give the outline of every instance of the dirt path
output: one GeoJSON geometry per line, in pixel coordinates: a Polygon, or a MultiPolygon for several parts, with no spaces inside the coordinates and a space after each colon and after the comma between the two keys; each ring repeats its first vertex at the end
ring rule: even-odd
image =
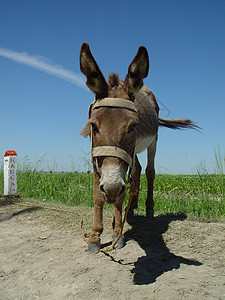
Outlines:
{"type": "MultiPolygon", "coordinates": [[[[113,251],[107,254],[89,255],[86,250],[86,245],[81,237],[79,229],[80,213],[84,214],[85,223],[89,226],[91,217],[91,209],[73,208],[74,214],[45,210],[32,207],[21,207],[7,203],[2,199],[0,203],[0,300],[30,299],[144,299],[225,299],[224,260],[224,223],[204,223],[186,219],[183,215],[177,215],[157,216],[153,222],[141,216],[133,217],[126,226],[125,230],[126,246],[122,249],[113,251]]],[[[103,243],[110,242],[111,211],[105,211],[105,230],[102,235],[103,243]]]]}

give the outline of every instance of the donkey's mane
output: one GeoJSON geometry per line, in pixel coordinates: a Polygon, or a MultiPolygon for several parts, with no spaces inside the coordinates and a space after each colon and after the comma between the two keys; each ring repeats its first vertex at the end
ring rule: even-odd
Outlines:
{"type": "Polygon", "coordinates": [[[116,86],[118,87],[119,86],[119,82],[120,80],[118,75],[114,73],[110,73],[112,74],[109,74],[108,81],[109,86],[112,88],[116,86]]]}

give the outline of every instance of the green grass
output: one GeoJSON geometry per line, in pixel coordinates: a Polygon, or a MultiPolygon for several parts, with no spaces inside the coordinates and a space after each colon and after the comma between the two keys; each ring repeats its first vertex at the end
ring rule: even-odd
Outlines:
{"type": "MultiPolygon", "coordinates": [[[[179,213],[183,213],[190,217],[197,218],[204,220],[218,220],[223,218],[225,214],[225,156],[222,156],[219,148],[214,152],[215,162],[215,174],[208,174],[206,169],[199,168],[196,175],[156,175],[154,187],[155,214],[179,213]]],[[[93,206],[92,194],[93,190],[93,174],[73,172],[69,173],[55,173],[51,171],[50,165],[47,156],[43,155],[38,161],[34,162],[30,161],[28,157],[20,160],[18,164],[17,181],[19,194],[24,198],[37,199],[44,199],[47,201],[53,201],[73,206],[93,206]],[[48,174],[43,171],[49,170],[48,174]]],[[[139,207],[136,212],[143,215],[145,211],[145,201],[147,193],[147,184],[145,175],[141,175],[139,199],[139,207]]],[[[0,165],[0,195],[3,195],[3,165],[0,165]]],[[[86,153],[84,160],[90,170],[89,157],[86,153]]],[[[54,165],[53,169],[57,169],[57,164],[54,159],[54,165]]],[[[113,205],[106,205],[106,208],[112,209],[113,205]]],[[[72,160],[72,170],[76,169],[72,160]]],[[[125,202],[129,201],[127,193],[125,202]]]]}
{"type": "MultiPolygon", "coordinates": [[[[198,218],[205,220],[217,220],[223,218],[225,211],[224,199],[225,193],[225,175],[221,174],[213,175],[199,175],[156,175],[154,190],[155,210],[156,214],[179,213],[184,213],[191,217],[198,218]]],[[[46,199],[46,201],[54,201],[63,203],[68,205],[79,206],[92,206],[93,175],[91,174],[72,172],[74,173],[51,173],[25,171],[17,173],[18,192],[23,198],[40,199],[46,199]]],[[[139,207],[137,212],[141,214],[145,212],[145,202],[147,191],[147,184],[145,175],[141,175],[141,180],[139,198],[139,207]]],[[[0,194],[3,194],[3,171],[0,174],[0,194]]],[[[107,207],[111,209],[113,207],[107,204],[107,207]]],[[[128,199],[128,194],[126,200],[128,199]]]]}
{"type": "MultiPolygon", "coordinates": [[[[225,175],[156,175],[154,187],[154,193],[155,209],[156,213],[184,213],[192,217],[210,220],[223,218],[225,211],[225,196],[224,198],[225,190],[225,175]]],[[[141,178],[141,192],[139,197],[140,209],[144,210],[144,206],[146,194],[146,180],[143,175],[141,178]]]]}

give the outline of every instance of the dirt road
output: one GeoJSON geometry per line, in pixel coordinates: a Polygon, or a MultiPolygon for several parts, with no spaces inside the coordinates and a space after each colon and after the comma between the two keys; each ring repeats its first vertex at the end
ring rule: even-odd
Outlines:
{"type": "MultiPolygon", "coordinates": [[[[95,255],[88,254],[86,250],[87,246],[81,236],[79,226],[81,213],[84,217],[85,225],[89,227],[91,219],[91,209],[77,208],[68,208],[71,213],[40,209],[34,205],[30,207],[24,207],[8,203],[4,199],[0,199],[0,300],[31,299],[130,299],[225,299],[224,252],[224,223],[205,223],[187,219],[184,215],[176,215],[157,216],[152,222],[141,216],[134,216],[126,226],[125,231],[126,246],[122,249],[112,251],[106,254],[102,253],[95,255]]],[[[105,229],[102,235],[102,243],[106,245],[111,239],[111,211],[105,211],[105,229]]]]}

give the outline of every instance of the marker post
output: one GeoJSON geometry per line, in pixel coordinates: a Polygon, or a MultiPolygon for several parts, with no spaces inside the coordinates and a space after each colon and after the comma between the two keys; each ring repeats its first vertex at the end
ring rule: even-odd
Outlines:
{"type": "Polygon", "coordinates": [[[16,151],[9,150],[5,152],[4,159],[4,195],[13,195],[17,194],[17,179],[16,175],[17,163],[17,155],[16,151]]]}

